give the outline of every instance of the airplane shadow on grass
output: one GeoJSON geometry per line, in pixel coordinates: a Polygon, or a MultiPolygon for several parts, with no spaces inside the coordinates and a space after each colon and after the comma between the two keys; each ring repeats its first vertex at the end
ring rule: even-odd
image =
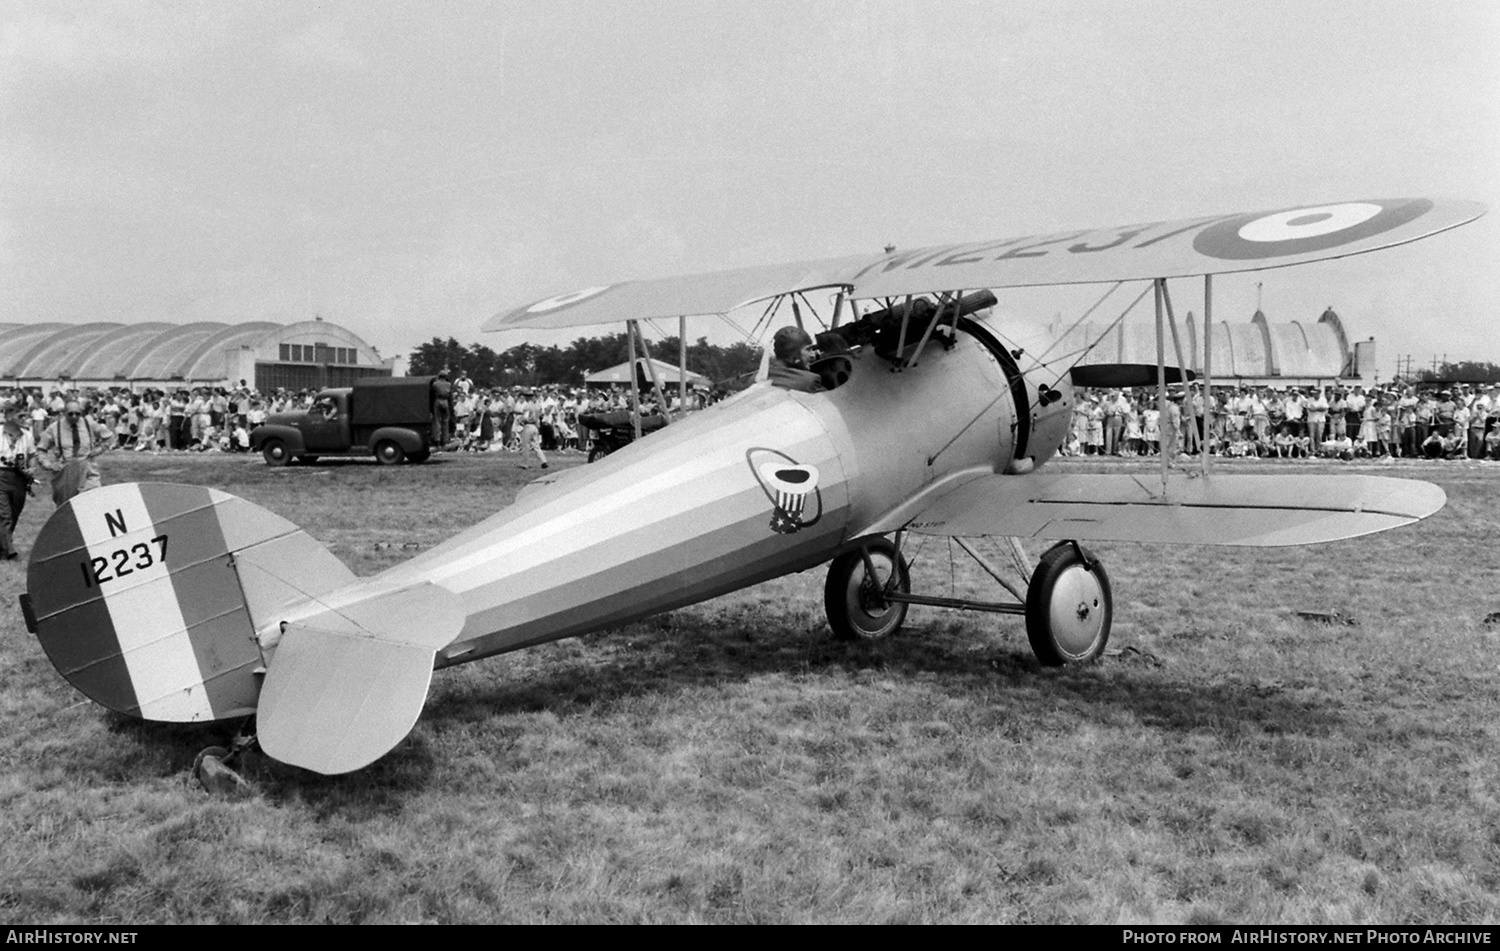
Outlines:
{"type": "MultiPolygon", "coordinates": [[[[1307,701],[1277,687],[1234,679],[1199,680],[1145,655],[1129,652],[1088,665],[1057,669],[1041,668],[1027,649],[1020,619],[993,633],[964,620],[914,617],[897,637],[877,642],[833,641],[825,627],[764,626],[748,611],[705,617],[679,612],[477,665],[436,672],[429,700],[415,731],[389,754],[353,776],[327,777],[279,764],[255,752],[241,766],[268,798],[297,797],[331,812],[350,808],[377,815],[399,812],[408,793],[427,786],[442,756],[433,737],[467,732],[481,748],[493,724],[513,716],[546,712],[563,721],[645,695],[665,699],[704,687],[747,683],[774,676],[825,681],[823,686],[856,691],[878,682],[921,681],[926,691],[984,704],[990,718],[1004,724],[1008,737],[1043,742],[1047,734],[1091,724],[1113,726],[1133,721],[1145,729],[1184,734],[1202,730],[1243,735],[1322,735],[1348,723],[1337,706],[1307,701]]],[[[201,748],[227,743],[233,727],[151,723],[111,714],[109,732],[134,739],[90,761],[90,768],[114,779],[186,772],[201,748]]]]}

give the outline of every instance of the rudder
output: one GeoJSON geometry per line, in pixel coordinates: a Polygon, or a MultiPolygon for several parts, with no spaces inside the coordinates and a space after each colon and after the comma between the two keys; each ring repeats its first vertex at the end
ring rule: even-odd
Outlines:
{"type": "Polygon", "coordinates": [[[345,586],[356,579],[346,566],[293,523],[233,495],[205,487],[154,483],[124,483],[84,492],[57,509],[39,534],[27,567],[28,615],[45,652],[63,677],[93,700],[116,711],[150,720],[185,722],[220,720],[255,713],[264,665],[258,634],[289,608],[345,586]]]}

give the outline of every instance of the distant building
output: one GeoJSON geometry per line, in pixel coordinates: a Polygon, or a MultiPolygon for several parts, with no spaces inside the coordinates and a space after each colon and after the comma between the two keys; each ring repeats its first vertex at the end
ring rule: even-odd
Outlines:
{"type": "MultiPolygon", "coordinates": [[[[586,386],[604,386],[617,385],[628,386],[631,379],[632,364],[627,361],[616,366],[588,374],[583,378],[586,386]]],[[[656,370],[657,380],[664,386],[677,386],[679,382],[679,366],[651,358],[651,362],[656,370]]],[[[685,379],[690,386],[707,386],[710,381],[702,375],[688,370],[685,379]]]]}
{"type": "Polygon", "coordinates": [[[44,386],[63,380],[80,387],[166,388],[187,385],[237,385],[243,378],[264,393],[280,387],[299,389],[348,384],[358,377],[391,375],[393,361],[384,360],[375,349],[348,330],[333,323],[319,319],[289,324],[259,321],[232,324],[212,322],[177,324],[163,322],[123,323],[0,323],[0,381],[25,386],[44,386]]]}
{"type": "MultiPolygon", "coordinates": [[[[1373,339],[1351,344],[1339,317],[1330,306],[1316,321],[1273,323],[1258,309],[1248,323],[1213,322],[1211,374],[1215,381],[1268,385],[1313,385],[1338,381],[1371,383],[1375,370],[1375,343],[1373,339]]],[[[1129,318],[1105,333],[1106,323],[1088,321],[1069,331],[1068,323],[1058,318],[1047,325],[1045,335],[1053,352],[1064,353],[1082,349],[1103,334],[1104,338],[1080,363],[1085,365],[1103,363],[1156,364],[1156,335],[1154,319],[1129,318]]],[[[1202,322],[1189,312],[1178,327],[1179,341],[1188,367],[1202,376],[1202,322]]],[[[1165,330],[1166,364],[1176,366],[1178,362],[1171,331],[1165,330]]]]}

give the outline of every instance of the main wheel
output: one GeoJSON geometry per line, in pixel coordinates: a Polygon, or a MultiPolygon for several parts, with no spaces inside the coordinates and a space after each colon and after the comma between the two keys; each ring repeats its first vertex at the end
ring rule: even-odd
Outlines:
{"type": "Polygon", "coordinates": [[[1103,652],[1109,636],[1112,617],[1112,592],[1109,578],[1102,564],[1092,554],[1069,543],[1061,543],[1046,552],[1040,560],[1029,583],[1026,602],[1026,622],[1028,637],[1035,656],[1044,667],[1092,661],[1103,652]]]}
{"type": "Polygon", "coordinates": [[[267,466],[279,467],[288,465],[292,458],[285,443],[279,439],[269,439],[263,446],[262,454],[267,466]]]}
{"type": "Polygon", "coordinates": [[[375,458],[380,465],[398,465],[405,459],[405,453],[401,446],[392,440],[381,440],[374,448],[375,458]]]}
{"type": "Polygon", "coordinates": [[[825,586],[825,612],[836,638],[842,640],[874,640],[892,635],[901,627],[907,612],[908,604],[889,601],[883,595],[886,585],[895,573],[895,592],[908,593],[910,589],[907,565],[889,541],[882,538],[868,542],[869,557],[876,575],[870,578],[861,550],[856,550],[839,555],[831,564],[825,586]]]}
{"type": "Polygon", "coordinates": [[[587,459],[587,463],[592,463],[608,455],[610,451],[607,447],[596,444],[589,451],[587,459]]]}

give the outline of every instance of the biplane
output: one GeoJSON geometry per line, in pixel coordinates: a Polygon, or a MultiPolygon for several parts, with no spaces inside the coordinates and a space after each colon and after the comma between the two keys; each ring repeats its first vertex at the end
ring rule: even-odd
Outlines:
{"type": "Polygon", "coordinates": [[[1443,491],[1425,482],[1363,476],[1244,475],[1164,467],[1160,475],[1049,473],[1044,468],[1069,430],[1075,385],[1156,385],[1160,402],[1171,379],[1162,327],[1173,316],[1168,280],[1203,277],[1207,312],[1215,274],[1287,266],[1401,245],[1461,225],[1485,213],[1478,203],[1405,199],[1362,201],[996,240],[590,287],[498,313],[486,329],[552,329],[790,305],[794,321],[813,290],[833,305],[820,339],[822,390],[808,393],[762,382],[598,461],[530,484],[509,507],[436,547],[372,577],[359,578],[297,525],[213,488],[162,484],[119,484],[80,494],[50,517],[31,554],[23,604],[29,627],[64,678],[100,705],[149,720],[188,722],[254,717],[254,737],[268,756],[327,775],[356,771],[386,754],[409,733],[423,708],[434,670],[613,626],[827,563],[824,607],[835,635],[851,638],[889,637],[915,604],[1023,615],[1029,640],[1042,665],[1086,662],[1102,652],[1111,628],[1112,594],[1107,570],[1084,544],[1101,540],[1255,546],[1307,545],[1395,528],[1429,516],[1446,504],[1443,491]],[[1009,346],[1001,326],[980,313],[1000,287],[1139,281],[1156,295],[1157,366],[1082,365],[1009,346]],[[986,558],[978,559],[1010,596],[980,603],[914,592],[902,545],[917,535],[947,536],[974,553],[979,538],[1054,541],[1017,586],[986,558]]]}

